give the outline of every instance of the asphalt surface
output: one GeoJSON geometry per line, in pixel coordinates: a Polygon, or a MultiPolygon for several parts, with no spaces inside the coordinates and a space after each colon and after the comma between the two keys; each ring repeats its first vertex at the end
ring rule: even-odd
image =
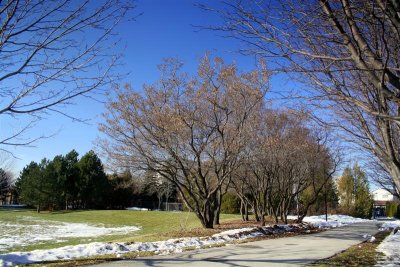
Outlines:
{"type": "Polygon", "coordinates": [[[348,248],[365,240],[363,236],[367,234],[374,235],[378,230],[378,226],[376,222],[369,222],[355,224],[318,233],[298,236],[274,239],[251,242],[243,244],[232,245],[216,248],[202,249],[176,254],[161,256],[155,256],[130,260],[124,260],[96,265],[97,266],[110,266],[119,267],[126,266],[143,267],[180,266],[187,265],[191,267],[199,266],[203,267],[212,266],[220,267],[233,266],[300,266],[308,264],[318,260],[330,257],[348,248]]]}

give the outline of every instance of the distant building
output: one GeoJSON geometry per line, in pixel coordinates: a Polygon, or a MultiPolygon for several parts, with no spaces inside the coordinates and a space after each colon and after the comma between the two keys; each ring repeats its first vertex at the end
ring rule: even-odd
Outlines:
{"type": "Polygon", "coordinates": [[[374,201],[383,201],[385,202],[394,201],[394,195],[392,194],[388,191],[385,189],[381,188],[372,192],[374,201]]]}
{"type": "Polygon", "coordinates": [[[386,216],[386,204],[387,202],[398,201],[398,199],[391,193],[388,190],[381,188],[378,189],[373,191],[372,193],[374,201],[374,205],[373,207],[374,213],[374,217],[379,217],[386,216]]]}

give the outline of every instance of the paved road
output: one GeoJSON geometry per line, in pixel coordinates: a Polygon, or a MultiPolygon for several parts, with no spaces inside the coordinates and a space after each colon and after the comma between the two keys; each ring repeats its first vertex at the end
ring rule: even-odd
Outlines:
{"type": "Polygon", "coordinates": [[[377,224],[373,222],[367,222],[334,229],[319,233],[306,235],[275,239],[258,241],[241,244],[209,249],[199,250],[164,256],[156,256],[131,260],[125,260],[97,265],[98,266],[111,266],[115,267],[130,266],[139,267],[148,266],[167,267],[185,265],[190,265],[190,267],[201,266],[217,266],[215,267],[237,266],[301,266],[333,255],[365,240],[362,236],[366,234],[374,235],[378,230],[377,224]]]}

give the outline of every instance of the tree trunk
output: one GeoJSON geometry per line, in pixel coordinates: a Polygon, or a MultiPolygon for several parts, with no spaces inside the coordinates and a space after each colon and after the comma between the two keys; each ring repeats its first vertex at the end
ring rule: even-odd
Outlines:
{"type": "Polygon", "coordinates": [[[169,195],[166,196],[166,201],[165,210],[168,211],[169,211],[169,204],[168,206],[169,199],[169,195]]]}
{"type": "Polygon", "coordinates": [[[325,211],[325,218],[327,222],[328,220],[328,208],[327,197],[327,193],[325,190],[324,194],[325,193],[324,197],[325,211]]]}
{"type": "Polygon", "coordinates": [[[219,225],[220,223],[220,214],[222,199],[222,195],[220,190],[218,190],[216,194],[216,200],[215,198],[216,204],[216,205],[214,213],[214,219],[213,224],[215,225],[219,225]]]}
{"type": "Polygon", "coordinates": [[[244,221],[249,221],[248,206],[247,202],[242,199],[241,200],[241,206],[240,210],[242,219],[244,221]]]}
{"type": "Polygon", "coordinates": [[[265,213],[262,213],[260,217],[261,218],[260,223],[261,226],[265,226],[266,225],[265,218],[265,213]]]}
{"type": "Polygon", "coordinates": [[[394,163],[393,163],[389,166],[389,170],[390,176],[391,176],[396,187],[397,194],[400,195],[400,168],[394,163]]]}
{"type": "Polygon", "coordinates": [[[281,215],[280,218],[281,216],[281,221],[285,224],[287,224],[288,223],[287,218],[286,211],[281,211],[281,215]]]}
{"type": "Polygon", "coordinates": [[[253,200],[253,206],[252,204],[253,211],[255,218],[256,222],[260,222],[261,218],[260,219],[259,212],[257,207],[257,203],[256,200],[253,200]]]}
{"type": "Polygon", "coordinates": [[[213,222],[208,220],[203,222],[202,221],[202,226],[207,229],[213,229],[213,222]]]}
{"type": "Polygon", "coordinates": [[[242,220],[243,221],[245,221],[244,210],[244,204],[242,198],[241,201],[240,208],[240,212],[242,220]]]}
{"type": "Polygon", "coordinates": [[[214,221],[214,225],[219,225],[220,223],[220,207],[219,207],[215,210],[214,221]]]}
{"type": "Polygon", "coordinates": [[[202,224],[204,228],[212,229],[214,225],[214,221],[215,211],[211,208],[209,204],[205,206],[204,211],[203,219],[202,224]]]}

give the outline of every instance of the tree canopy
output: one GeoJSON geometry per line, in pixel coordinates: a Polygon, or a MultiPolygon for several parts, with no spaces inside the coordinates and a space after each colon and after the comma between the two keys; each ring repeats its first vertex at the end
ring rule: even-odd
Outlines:
{"type": "Polygon", "coordinates": [[[247,1],[236,0],[232,2],[225,2],[224,7],[216,9],[209,5],[202,8],[218,13],[224,21],[221,25],[211,25],[207,28],[222,32],[228,37],[239,39],[243,43],[239,52],[268,59],[270,68],[278,72],[284,72],[292,78],[304,84],[308,91],[304,94],[308,104],[313,104],[310,110],[318,121],[334,127],[346,135],[345,140],[361,146],[365,152],[373,156],[379,167],[379,171],[387,172],[391,178],[388,184],[386,179],[377,179],[385,186],[400,192],[400,138],[400,77],[399,73],[400,27],[400,6],[396,0],[360,1],[345,0],[341,1],[316,0],[308,1],[287,0],[267,1],[251,0],[247,1]],[[328,109],[332,117],[327,116],[328,109]]]}
{"type": "Polygon", "coordinates": [[[212,61],[208,55],[200,62],[196,77],[180,72],[181,64],[175,60],[169,60],[160,66],[161,79],[153,85],[144,85],[143,92],[135,92],[130,86],[120,89],[116,98],[109,101],[108,111],[105,115],[106,122],[100,125],[100,129],[108,137],[102,141],[102,148],[115,167],[129,167],[143,173],[151,173],[174,184],[188,208],[195,213],[204,227],[210,228],[219,222],[219,215],[223,196],[233,183],[242,201],[251,204],[258,219],[263,223],[266,214],[286,222],[286,216],[293,206],[294,200],[307,188],[311,186],[314,194],[311,200],[301,203],[301,220],[335,170],[337,164],[334,153],[330,151],[322,136],[308,127],[306,115],[291,110],[275,111],[266,108],[264,96],[269,88],[269,73],[262,63],[259,69],[248,72],[240,72],[235,65],[226,65],[219,57],[212,61]]]}
{"type": "Polygon", "coordinates": [[[254,113],[263,103],[263,97],[268,87],[268,72],[263,68],[245,73],[239,72],[235,65],[226,65],[219,57],[213,61],[206,55],[199,64],[197,76],[191,77],[180,71],[182,64],[175,60],[168,60],[160,66],[161,78],[157,84],[144,86],[143,94],[135,92],[128,86],[120,90],[116,99],[109,102],[108,111],[105,116],[106,122],[100,126],[100,130],[110,138],[103,143],[103,149],[114,162],[120,166],[129,166],[138,170],[154,172],[173,183],[190,209],[196,213],[204,227],[212,227],[218,221],[222,187],[226,186],[238,163],[238,157],[246,141],[246,127],[250,127],[249,123],[254,113]]]}
{"type": "Polygon", "coordinates": [[[22,170],[16,184],[19,197],[21,202],[36,207],[39,213],[41,209],[57,209],[96,208],[105,207],[106,201],[109,194],[109,183],[100,160],[94,152],[90,150],[78,161],[78,153],[74,150],[63,156],[61,155],[55,156],[53,160],[44,159],[39,163],[32,162],[22,170]]]}
{"type": "Polygon", "coordinates": [[[344,170],[342,175],[338,181],[338,189],[340,200],[340,205],[341,209],[344,213],[352,215],[356,217],[367,218],[371,218],[372,213],[373,199],[371,194],[369,190],[369,186],[366,174],[356,163],[353,167],[346,167],[344,170]]]}

